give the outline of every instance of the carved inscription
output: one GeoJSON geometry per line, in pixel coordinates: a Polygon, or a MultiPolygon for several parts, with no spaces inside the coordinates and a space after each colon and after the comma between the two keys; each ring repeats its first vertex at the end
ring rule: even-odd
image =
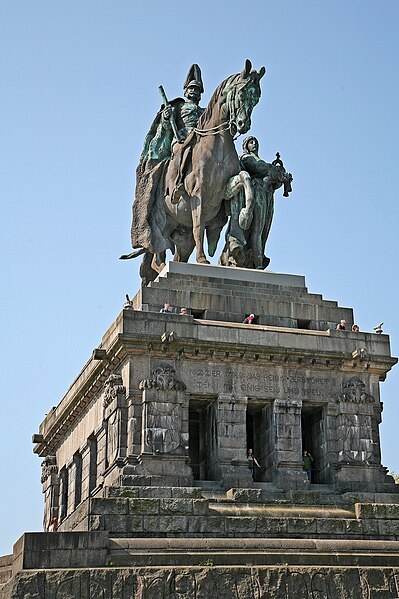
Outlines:
{"type": "Polygon", "coordinates": [[[199,366],[190,366],[188,370],[187,380],[190,381],[190,387],[196,392],[217,394],[222,393],[239,393],[245,395],[258,395],[271,398],[284,397],[307,399],[321,399],[327,397],[328,386],[332,384],[330,378],[322,375],[303,375],[296,372],[286,371],[282,373],[271,370],[261,369],[239,368],[233,370],[226,367],[210,366],[203,367],[199,366]]]}

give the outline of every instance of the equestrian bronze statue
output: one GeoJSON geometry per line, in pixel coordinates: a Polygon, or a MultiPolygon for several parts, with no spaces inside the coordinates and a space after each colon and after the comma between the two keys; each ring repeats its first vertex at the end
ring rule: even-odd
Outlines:
{"type": "Polygon", "coordinates": [[[250,174],[241,168],[234,142],[236,136],[247,133],[251,126],[251,114],[261,95],[260,82],[265,73],[264,66],[258,71],[252,69],[251,61],[247,60],[241,73],[230,76],[218,86],[205,110],[199,106],[203,86],[200,69],[197,64],[191,67],[184,86],[185,99],[179,98],[168,102],[163,90],[164,103],[156,117],[146,138],[138,166],[131,235],[133,252],[120,258],[130,258],[143,255],[140,273],[144,284],[154,280],[165,264],[167,249],[173,253],[175,261],[187,262],[195,247],[197,262],[209,264],[204,249],[204,234],[207,238],[209,256],[214,255],[221,232],[228,219],[225,203],[242,190],[243,194],[242,219],[247,221],[251,218],[246,213],[254,201],[254,192],[250,174]]]}

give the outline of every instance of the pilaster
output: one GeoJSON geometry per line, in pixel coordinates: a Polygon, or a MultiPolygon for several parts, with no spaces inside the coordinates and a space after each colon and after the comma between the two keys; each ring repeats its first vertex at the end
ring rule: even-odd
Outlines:
{"type": "Polygon", "coordinates": [[[218,464],[223,486],[227,489],[233,487],[249,487],[253,486],[253,482],[251,472],[248,467],[246,440],[246,415],[248,399],[246,396],[240,396],[232,394],[219,394],[217,400],[217,413],[216,413],[218,436],[218,464]]]}
{"type": "Polygon", "coordinates": [[[301,418],[302,400],[276,399],[273,405],[273,411],[275,442],[274,456],[275,472],[275,479],[278,485],[283,488],[290,489],[306,488],[308,485],[307,477],[303,469],[301,451],[302,451],[301,418]]]}

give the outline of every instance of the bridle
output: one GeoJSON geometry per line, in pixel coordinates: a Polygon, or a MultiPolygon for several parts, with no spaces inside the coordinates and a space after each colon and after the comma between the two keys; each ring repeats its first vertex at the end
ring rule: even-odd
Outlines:
{"type": "Polygon", "coordinates": [[[230,116],[229,120],[225,121],[214,127],[206,129],[202,129],[194,128],[193,131],[198,135],[202,137],[217,135],[229,130],[234,142],[242,134],[238,133],[237,120],[236,97],[238,92],[245,88],[250,82],[246,81],[242,84],[236,84],[229,89],[226,94],[228,107],[228,111],[230,116]]]}

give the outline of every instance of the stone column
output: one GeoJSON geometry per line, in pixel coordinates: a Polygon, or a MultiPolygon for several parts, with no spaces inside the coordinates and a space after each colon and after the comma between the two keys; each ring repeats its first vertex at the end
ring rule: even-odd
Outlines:
{"type": "Polygon", "coordinates": [[[75,453],[71,462],[69,462],[68,466],[68,514],[72,513],[77,506],[81,502],[82,480],[82,460],[81,455],[78,451],[77,453],[75,453]]]}
{"type": "Polygon", "coordinates": [[[66,464],[67,479],[67,505],[66,516],[70,515],[75,509],[75,492],[74,494],[75,488],[75,471],[73,459],[66,464]]]}
{"type": "Polygon", "coordinates": [[[86,499],[89,495],[90,491],[90,478],[91,454],[91,450],[90,443],[89,441],[83,445],[81,449],[82,463],[82,490],[81,492],[82,500],[86,499]]]}
{"type": "Polygon", "coordinates": [[[275,470],[275,480],[279,487],[283,489],[295,489],[306,488],[309,484],[303,468],[301,450],[302,452],[301,416],[302,400],[285,400],[275,399],[273,406],[273,411],[275,442],[274,460],[275,470]]]}
{"type": "Polygon", "coordinates": [[[68,488],[68,470],[65,465],[60,471],[59,475],[60,479],[59,496],[59,510],[58,519],[60,523],[67,517],[68,513],[68,499],[69,495],[68,488]]]}
{"type": "Polygon", "coordinates": [[[104,476],[108,465],[107,464],[106,454],[107,450],[107,434],[106,427],[107,423],[103,420],[101,428],[98,430],[97,437],[98,463],[98,473],[99,483],[103,485],[104,476]]]}
{"type": "Polygon", "coordinates": [[[126,391],[120,374],[112,374],[107,380],[105,384],[105,391],[103,401],[103,417],[106,434],[105,453],[105,485],[112,485],[115,480],[119,477],[121,468],[127,455],[127,433],[128,411],[126,401],[126,391]]]}
{"type": "Polygon", "coordinates": [[[128,456],[136,456],[140,454],[141,450],[141,433],[142,411],[142,393],[138,390],[127,397],[128,419],[128,456]]]}
{"type": "Polygon", "coordinates": [[[335,465],[338,461],[337,442],[337,432],[336,428],[337,418],[337,405],[335,399],[333,401],[329,401],[325,408],[325,441],[326,445],[324,458],[325,470],[322,480],[326,483],[332,483],[335,475],[335,465]]]}
{"type": "Polygon", "coordinates": [[[229,489],[233,487],[253,487],[253,482],[251,472],[248,467],[246,440],[246,418],[248,398],[243,396],[237,396],[230,394],[219,394],[217,401],[217,409],[216,413],[218,437],[217,441],[218,453],[218,462],[222,483],[225,489],[229,489]]]}

